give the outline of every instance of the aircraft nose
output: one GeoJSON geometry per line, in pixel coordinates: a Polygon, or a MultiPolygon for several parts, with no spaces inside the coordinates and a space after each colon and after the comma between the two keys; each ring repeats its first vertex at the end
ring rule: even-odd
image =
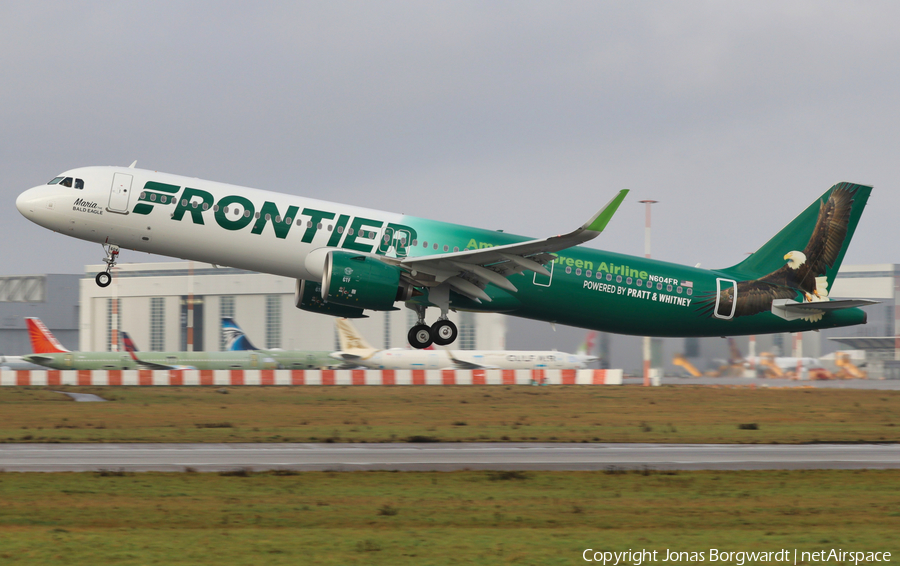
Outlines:
{"type": "Polygon", "coordinates": [[[16,206],[20,213],[27,218],[31,219],[33,216],[35,211],[39,188],[31,188],[21,193],[16,200],[16,206]]]}

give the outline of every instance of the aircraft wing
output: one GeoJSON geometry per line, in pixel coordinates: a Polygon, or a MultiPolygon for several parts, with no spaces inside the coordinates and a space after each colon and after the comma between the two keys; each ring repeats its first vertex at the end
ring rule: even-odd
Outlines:
{"type": "Polygon", "coordinates": [[[144,369],[157,370],[188,369],[184,367],[179,367],[151,362],[145,361],[138,358],[132,353],[132,359],[140,366],[144,369]]]}
{"type": "Polygon", "coordinates": [[[445,349],[450,359],[454,365],[454,369],[463,370],[488,369],[501,369],[497,366],[479,364],[472,362],[462,360],[454,356],[452,351],[448,349],[445,349]]]}
{"type": "Polygon", "coordinates": [[[507,280],[508,276],[528,270],[548,276],[551,275],[544,266],[554,259],[553,253],[582,244],[598,236],[604,229],[628,193],[627,189],[621,191],[605,206],[580,227],[570,233],[529,241],[486,248],[403,259],[396,262],[410,271],[411,278],[418,283],[428,284],[417,277],[420,272],[434,277],[432,285],[446,282],[456,291],[475,300],[492,300],[483,290],[488,283],[515,293],[517,288],[507,280]]]}

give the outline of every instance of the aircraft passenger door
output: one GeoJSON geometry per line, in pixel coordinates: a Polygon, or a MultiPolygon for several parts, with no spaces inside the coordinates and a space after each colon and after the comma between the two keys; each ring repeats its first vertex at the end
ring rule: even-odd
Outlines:
{"type": "Polygon", "coordinates": [[[108,209],[113,212],[123,213],[127,213],[131,191],[131,187],[133,178],[131,174],[115,173],[114,175],[109,198],[108,209]]]}
{"type": "Polygon", "coordinates": [[[69,369],[73,368],[74,362],[74,358],[73,354],[66,354],[64,357],[64,366],[69,369]]]}
{"type": "Polygon", "coordinates": [[[716,303],[714,312],[714,316],[721,319],[728,320],[733,318],[736,308],[737,283],[733,280],[718,278],[716,280],[717,287],[716,294],[716,303]],[[730,300],[722,300],[723,291],[726,293],[730,291],[730,300]]]}
{"type": "Polygon", "coordinates": [[[551,285],[555,263],[557,263],[554,261],[550,263],[550,276],[543,275],[536,272],[534,274],[533,280],[533,284],[537,286],[549,287],[551,285]]]}

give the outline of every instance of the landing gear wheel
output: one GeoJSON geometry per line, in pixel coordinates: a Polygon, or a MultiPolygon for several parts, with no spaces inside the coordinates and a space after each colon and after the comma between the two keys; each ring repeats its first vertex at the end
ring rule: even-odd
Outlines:
{"type": "Polygon", "coordinates": [[[101,272],[96,275],[95,279],[96,283],[99,287],[104,288],[110,285],[112,279],[111,275],[107,272],[101,272]]]}
{"type": "Polygon", "coordinates": [[[457,338],[459,333],[456,325],[449,320],[438,320],[431,328],[431,334],[434,343],[441,346],[445,346],[453,343],[457,338]]]}
{"type": "Polygon", "coordinates": [[[421,324],[413,327],[408,334],[408,340],[411,346],[417,349],[424,349],[431,345],[433,341],[431,330],[427,325],[421,324]]]}

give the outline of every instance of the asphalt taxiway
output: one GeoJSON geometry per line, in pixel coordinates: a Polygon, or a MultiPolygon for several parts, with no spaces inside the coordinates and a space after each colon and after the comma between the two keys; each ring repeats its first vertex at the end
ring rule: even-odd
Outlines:
{"type": "Polygon", "coordinates": [[[635,444],[494,443],[376,444],[355,443],[327,444],[242,444],[0,444],[0,470],[21,472],[30,471],[46,472],[116,470],[139,471],[224,471],[244,468],[256,471],[278,469],[305,470],[382,470],[447,471],[467,469],[523,470],[592,470],[653,468],[659,470],[831,469],[900,468],[900,444],[811,444],[805,445],[635,444]]]}

